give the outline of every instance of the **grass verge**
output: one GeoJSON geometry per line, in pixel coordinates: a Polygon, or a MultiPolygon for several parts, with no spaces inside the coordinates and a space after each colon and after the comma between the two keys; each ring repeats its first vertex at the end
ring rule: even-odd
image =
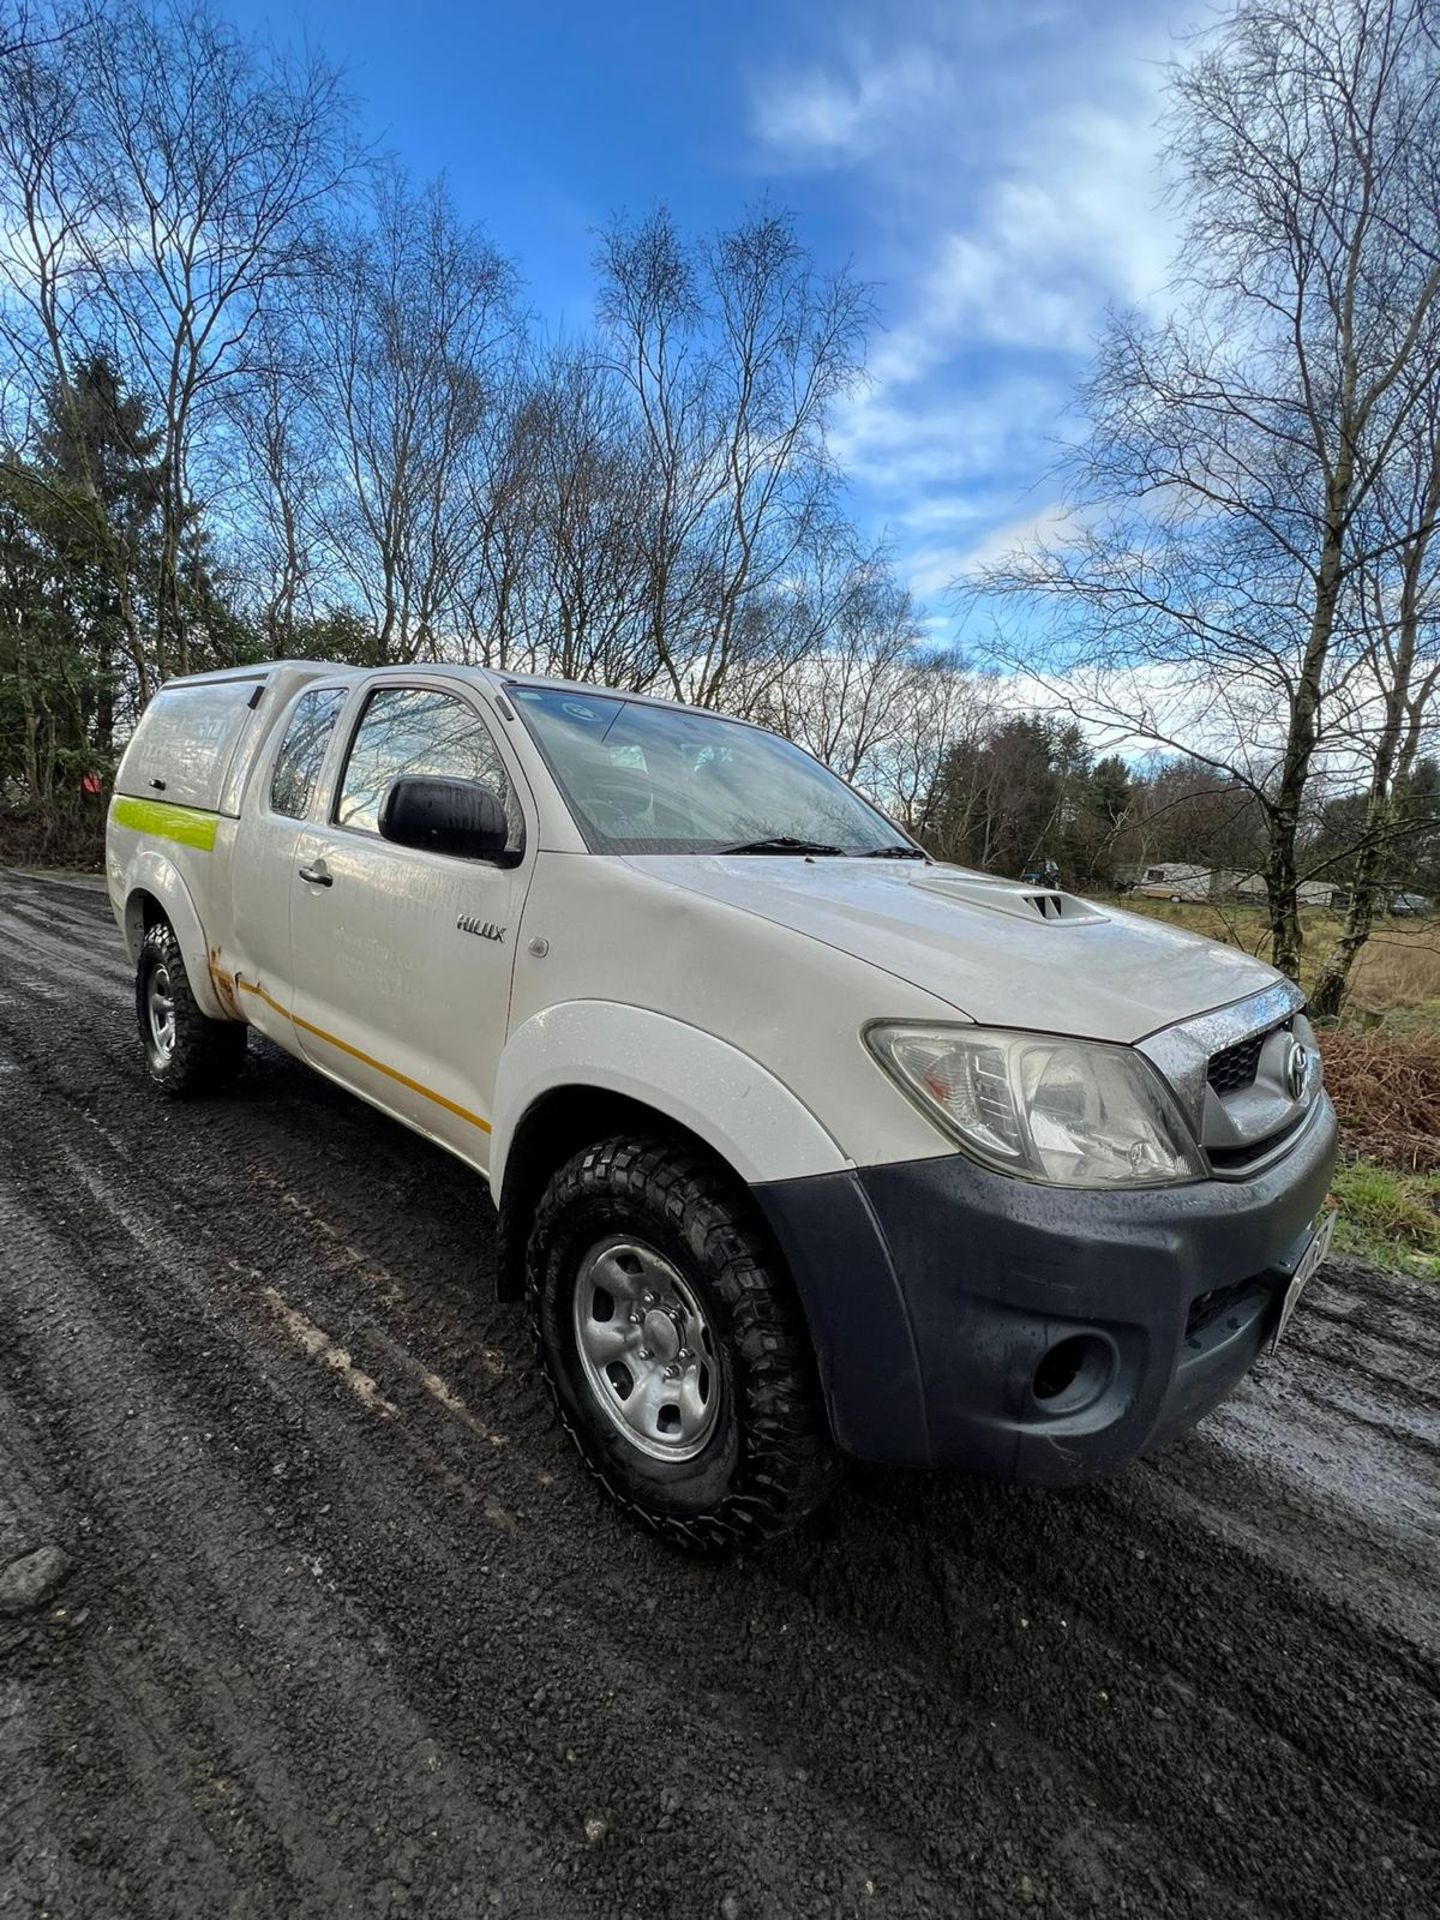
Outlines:
{"type": "Polygon", "coordinates": [[[1402,1172],[1361,1158],[1338,1166],[1331,1188],[1340,1208],[1335,1246],[1379,1266],[1394,1268],[1428,1279],[1440,1279],[1440,1172],[1402,1172]]]}
{"type": "MultiPolygon", "coordinates": [[[[1345,1023],[1363,1025],[1379,1017],[1388,1023],[1395,1014],[1420,1014],[1422,1023],[1440,1008],[1440,919],[1381,919],[1356,962],[1345,1023]]],[[[1260,958],[1268,958],[1270,942],[1267,915],[1260,907],[1231,902],[1202,903],[1157,901],[1131,894],[1112,904],[1242,948],[1260,958]]],[[[1344,924],[1341,915],[1327,909],[1305,908],[1300,913],[1305,943],[1301,983],[1308,991],[1344,924]]]]}

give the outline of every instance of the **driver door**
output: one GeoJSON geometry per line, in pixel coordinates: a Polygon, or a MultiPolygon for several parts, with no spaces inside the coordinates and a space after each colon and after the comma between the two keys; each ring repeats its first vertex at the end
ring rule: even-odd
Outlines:
{"type": "Polygon", "coordinates": [[[291,924],[295,1027],[304,1053],[323,1071],[435,1137],[482,1169],[488,1167],[491,1105],[498,1062],[507,1031],[515,939],[534,862],[533,801],[520,802],[520,778],[472,691],[464,686],[397,682],[367,689],[341,766],[327,821],[305,834],[293,875],[291,924]],[[377,831],[381,801],[394,778],[419,773],[483,781],[503,804],[509,826],[506,857],[495,863],[392,844],[377,831]]]}

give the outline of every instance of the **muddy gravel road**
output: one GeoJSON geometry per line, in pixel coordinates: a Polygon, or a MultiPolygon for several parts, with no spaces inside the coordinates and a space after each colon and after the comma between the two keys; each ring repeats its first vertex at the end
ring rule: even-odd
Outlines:
{"type": "Polygon", "coordinates": [[[856,1469],[829,1513],[794,1541],[717,1567],[684,1561],[614,1516],[571,1460],[537,1387],[519,1310],[490,1300],[491,1214],[481,1183],[437,1151],[258,1044],[242,1091],[224,1102],[169,1106],[145,1084],[133,1029],[130,972],[100,891],[83,883],[0,875],[0,1565],[54,1543],[72,1564],[48,1602],[0,1617],[0,1915],[154,1916],[375,1914],[544,1916],[1123,1915],[1426,1916],[1440,1899],[1440,1291],[1336,1260],[1313,1289],[1286,1348],[1192,1436],[1108,1486],[1060,1496],[856,1469]]]}

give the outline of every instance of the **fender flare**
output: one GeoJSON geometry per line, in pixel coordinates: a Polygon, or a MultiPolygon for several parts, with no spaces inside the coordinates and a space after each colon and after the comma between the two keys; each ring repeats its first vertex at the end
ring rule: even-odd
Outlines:
{"type": "Polygon", "coordinates": [[[158,901],[179,943],[191,991],[202,1013],[213,1019],[235,1020],[237,1011],[220,997],[213,972],[207,939],[186,882],[170,860],[153,848],[143,850],[131,864],[126,877],[123,922],[126,941],[133,961],[137,959],[144,930],[144,915],[139,896],[146,893],[158,901]]]}
{"type": "Polygon", "coordinates": [[[493,1112],[490,1169],[492,1189],[498,1199],[503,1194],[506,1160],[518,1127],[538,1098],[561,1087],[583,1087],[623,1095],[665,1114],[707,1144],[749,1185],[847,1170],[852,1164],[826,1129],[790,1089],[759,1062],[719,1037],[664,1014],[615,1002],[582,1000],[561,1003],[533,1016],[510,1035],[499,1064],[493,1112]]]}

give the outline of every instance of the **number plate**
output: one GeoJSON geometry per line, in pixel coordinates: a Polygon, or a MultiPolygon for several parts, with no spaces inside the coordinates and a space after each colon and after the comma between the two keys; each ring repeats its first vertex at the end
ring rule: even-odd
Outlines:
{"type": "Polygon", "coordinates": [[[1279,1317],[1271,1343],[1271,1352],[1277,1348],[1286,1331],[1295,1308],[1305,1288],[1324,1261],[1329,1249],[1338,1213],[1332,1207],[1323,1214],[1314,1234],[1301,1257],[1287,1286],[1279,1317]]]}

